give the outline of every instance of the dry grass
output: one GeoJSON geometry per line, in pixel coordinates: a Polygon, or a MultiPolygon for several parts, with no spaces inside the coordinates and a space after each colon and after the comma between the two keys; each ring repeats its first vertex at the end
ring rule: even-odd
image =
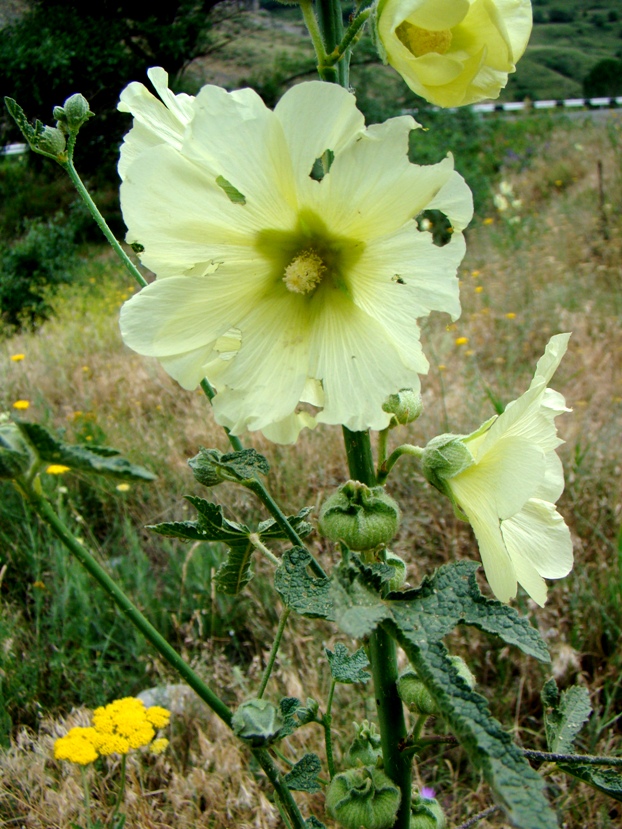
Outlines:
{"type": "MultiPolygon", "coordinates": [[[[615,152],[603,126],[559,129],[528,169],[505,171],[522,203],[519,222],[511,224],[499,213],[486,225],[479,216],[468,235],[468,254],[461,271],[464,314],[454,327],[439,317],[425,325],[424,342],[432,366],[423,382],[425,410],[421,418],[394,439],[422,444],[441,431],[470,431],[493,412],[491,399],[505,404],[525,390],[550,334],[572,330],[571,346],[553,383],[575,411],[559,419],[567,487],[560,506],[574,534],[576,566],[569,578],[551,585],[551,599],[543,611],[521,596],[518,608],[532,616],[550,646],[559,684],[588,683],[596,709],[581,748],[602,753],[619,751],[620,659],[617,644],[622,619],[622,579],[618,559],[618,533],[622,522],[620,497],[622,389],[622,270],[622,154],[615,152]],[[599,204],[598,160],[603,161],[604,205],[599,204]]],[[[108,254],[84,264],[98,275],[90,296],[79,290],[64,299],[58,316],[34,335],[24,334],[0,345],[0,409],[9,410],[15,399],[30,399],[32,415],[67,430],[68,437],[101,434],[136,461],[150,464],[162,476],[155,488],[135,488],[124,502],[137,524],[183,516],[182,492],[196,490],[185,460],[201,446],[227,446],[201,394],[181,391],[157,365],[125,350],[119,339],[115,310],[126,294],[111,273],[108,254]],[[15,352],[27,355],[21,363],[8,360],[15,352]]],[[[201,716],[178,720],[170,754],[157,760],[134,760],[126,804],[129,827],[273,827],[280,821],[261,778],[248,767],[248,755],[214,718],[201,716]]],[[[52,761],[52,739],[86,715],[76,711],[64,720],[43,718],[39,734],[21,733],[1,759],[0,810],[4,825],[68,828],[79,817],[79,779],[74,770],[52,761]]],[[[443,562],[475,555],[471,532],[424,482],[413,463],[403,459],[388,483],[406,515],[394,549],[407,560],[412,584],[443,562]]],[[[493,709],[523,745],[543,747],[539,694],[546,670],[483,636],[457,631],[450,644],[469,661],[493,709]]],[[[287,510],[321,502],[324,493],[343,480],[345,464],[339,430],[326,428],[302,436],[295,450],[268,445],[259,435],[247,440],[271,460],[270,487],[287,510]]],[[[332,641],[330,631],[297,619],[287,634],[271,693],[326,699],[327,671],[319,643],[332,641]]],[[[437,787],[451,826],[491,804],[489,792],[454,748],[441,757],[424,757],[416,770],[421,782],[437,787]]],[[[567,829],[606,829],[620,824],[617,804],[555,772],[548,774],[549,790],[567,829]]],[[[267,649],[261,646],[245,675],[208,642],[201,669],[234,700],[242,699],[259,674],[267,649]]],[[[350,720],[374,715],[365,688],[339,690],[337,731],[347,745],[350,720]]],[[[114,788],[114,767],[106,766],[92,778],[96,805],[103,818],[114,788]]],[[[237,489],[223,487],[219,494],[234,517],[243,518],[256,508],[237,489]]],[[[297,754],[303,749],[324,755],[317,726],[312,726],[290,738],[297,754]]],[[[252,617],[266,643],[274,607],[262,608],[259,601],[252,617]]],[[[328,566],[334,554],[328,546],[315,538],[316,553],[328,566]]],[[[504,821],[498,814],[478,826],[500,828],[504,821]]],[[[304,805],[322,817],[321,797],[304,805]]],[[[149,540],[149,553],[157,560],[157,543],[149,540]]]]}

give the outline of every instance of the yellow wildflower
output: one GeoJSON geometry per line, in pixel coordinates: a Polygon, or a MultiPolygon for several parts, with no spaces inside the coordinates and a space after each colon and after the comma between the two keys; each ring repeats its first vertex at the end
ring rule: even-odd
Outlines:
{"type": "Polygon", "coordinates": [[[483,286],[479,285],[480,286],[476,286],[474,290],[475,290],[476,293],[480,293],[484,291],[483,286]]]}
{"type": "Polygon", "coordinates": [[[513,312],[509,312],[505,314],[506,318],[510,320],[515,319],[517,315],[513,312]]]}
{"type": "Polygon", "coordinates": [[[123,482],[124,483],[120,483],[116,486],[116,490],[120,492],[125,492],[129,491],[131,487],[129,483],[123,482]]]}
{"type": "Polygon", "coordinates": [[[60,464],[51,464],[47,466],[45,471],[47,474],[54,475],[59,475],[63,474],[68,471],[69,471],[70,467],[60,464]]]}
{"type": "Polygon", "coordinates": [[[97,708],[93,715],[93,726],[96,732],[96,745],[100,754],[107,755],[114,753],[126,754],[132,749],[136,749],[149,744],[155,736],[155,727],[166,724],[170,715],[166,709],[155,707],[155,711],[150,716],[142,701],[134,697],[127,697],[113,702],[105,706],[97,708]]]}
{"type": "Polygon", "coordinates": [[[484,217],[483,224],[486,225],[490,225],[494,223],[494,219],[491,217],[486,217],[485,219],[484,217]]]}
{"type": "Polygon", "coordinates": [[[18,354],[11,355],[10,359],[14,362],[18,362],[24,360],[25,358],[25,354],[21,353],[16,353],[18,354]]]}
{"type": "Polygon", "coordinates": [[[466,345],[469,341],[470,340],[466,337],[462,336],[455,339],[455,343],[457,346],[461,346],[466,345]]]}
{"type": "Polygon", "coordinates": [[[21,400],[17,400],[13,403],[13,407],[17,410],[26,410],[30,407],[30,402],[27,400],[19,399],[21,400]]]}
{"type": "Polygon", "coordinates": [[[166,738],[158,738],[153,741],[149,747],[149,752],[155,755],[159,755],[163,753],[169,744],[169,740],[166,738]]]}
{"type": "Polygon", "coordinates": [[[145,710],[146,716],[150,723],[156,728],[162,728],[168,725],[170,720],[170,711],[160,706],[151,706],[145,710]]]}
{"type": "Polygon", "coordinates": [[[64,760],[81,765],[87,765],[95,761],[98,757],[98,753],[95,747],[97,737],[95,729],[91,727],[74,727],[63,737],[56,740],[54,746],[54,755],[56,759],[64,760]]]}

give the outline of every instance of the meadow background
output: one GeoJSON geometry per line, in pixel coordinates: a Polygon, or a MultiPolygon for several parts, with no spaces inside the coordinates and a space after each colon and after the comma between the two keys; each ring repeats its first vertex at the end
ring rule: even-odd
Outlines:
{"type": "MultiPolygon", "coordinates": [[[[546,668],[477,632],[454,633],[449,646],[467,660],[494,713],[525,747],[544,748],[540,689],[551,674],[562,688],[579,682],[589,687],[594,710],[577,750],[602,754],[619,752],[622,691],[622,510],[620,497],[622,401],[622,113],[614,110],[604,119],[538,112],[514,117],[433,111],[413,98],[391,70],[379,67],[363,44],[352,81],[369,122],[412,108],[427,130],[412,133],[411,160],[420,163],[438,162],[449,150],[475,193],[477,215],[467,232],[467,255],[460,269],[463,315],[456,324],[437,314],[424,324],[423,342],[432,367],[423,382],[424,414],[392,437],[393,442],[422,444],[441,431],[468,432],[525,390],[550,335],[572,330],[571,346],[553,382],[574,412],[559,419],[567,486],[559,506],[574,536],[576,564],[568,578],[550,584],[550,600],[542,610],[521,594],[516,603],[547,640],[554,662],[546,668]],[[497,196],[512,187],[507,209],[497,196]]],[[[26,156],[0,160],[0,412],[11,412],[17,399],[31,404],[23,414],[76,441],[108,444],[157,473],[157,481],[123,491],[107,480],[44,476],[44,484],[67,524],[88,544],[146,615],[233,706],[257,685],[281,610],[261,561],[249,589],[235,599],[216,593],[213,578],[224,554],[219,545],[173,543],[146,530],[144,525],[187,517],[186,493],[205,496],[186,464],[201,446],[228,447],[203,395],[181,391],[159,367],[124,348],[118,330],[118,311],[135,287],[104,245],[53,163],[26,156]]],[[[99,704],[176,680],[46,529],[39,525],[9,483],[1,482],[0,498],[0,826],[68,827],[80,817],[77,769],[53,761],[52,742],[99,704]]],[[[171,749],[160,758],[132,757],[126,806],[129,827],[273,827],[280,819],[258,771],[248,764],[248,755],[209,712],[182,694],[173,720],[171,749]]],[[[311,57],[294,8],[247,11],[228,8],[209,30],[209,51],[181,67],[175,83],[191,93],[206,80],[232,87],[251,83],[272,104],[288,84],[312,72],[311,57]]],[[[535,36],[501,100],[582,96],[586,77],[603,60],[620,61],[622,42],[619,3],[568,2],[534,2],[535,36]]],[[[407,458],[399,463],[387,486],[406,516],[393,549],[408,562],[408,581],[414,585],[441,563],[479,556],[471,533],[407,458]]],[[[286,511],[319,504],[347,473],[340,430],[325,427],[302,436],[295,448],[272,446],[256,435],[245,442],[266,454],[271,464],[269,487],[286,511]]],[[[294,618],[289,625],[269,693],[325,700],[330,678],[322,646],[333,647],[339,636],[329,627],[294,618]]],[[[418,762],[417,780],[436,789],[452,827],[491,803],[490,793],[456,748],[446,748],[440,763],[431,755],[418,762]]],[[[566,829],[617,827],[622,820],[621,805],[551,769],[544,769],[550,796],[566,829]]],[[[98,119],[91,120],[83,143],[85,173],[114,229],[123,233],[108,150],[98,145],[98,119]]],[[[335,728],[347,746],[352,720],[375,715],[369,686],[338,686],[335,728]]],[[[265,517],[245,493],[224,484],[212,493],[233,520],[252,521],[265,517]]],[[[114,800],[115,763],[101,761],[93,778],[96,813],[104,820],[114,800]]],[[[293,749],[323,752],[320,729],[307,726],[289,739],[293,749]]],[[[331,546],[313,535],[314,553],[327,568],[336,558],[331,546]]],[[[0,67],[15,40],[6,25],[0,32],[0,67]]],[[[25,6],[13,3],[13,15],[0,21],[16,26],[25,6]]],[[[505,825],[499,813],[479,824],[483,829],[505,825]]],[[[308,795],[309,808],[321,815],[321,797],[308,795]]],[[[3,87],[25,79],[1,73],[3,87]]],[[[49,112],[28,111],[49,121],[49,112]]]]}

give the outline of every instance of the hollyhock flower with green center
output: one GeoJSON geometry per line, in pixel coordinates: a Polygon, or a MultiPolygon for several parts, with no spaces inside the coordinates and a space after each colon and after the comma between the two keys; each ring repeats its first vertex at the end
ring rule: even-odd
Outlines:
{"type": "Polygon", "coordinates": [[[498,96],[507,83],[509,74],[516,70],[516,63],[525,51],[532,27],[532,10],[530,0],[377,0],[373,19],[377,45],[382,59],[396,70],[414,92],[430,102],[442,107],[455,107],[498,96]]]}
{"type": "Polygon", "coordinates": [[[487,579],[496,597],[505,603],[517,595],[517,581],[538,605],[543,606],[548,595],[544,579],[558,579],[568,574],[574,565],[570,531],[555,506],[564,488],[562,463],[554,450],[563,442],[558,436],[554,420],[559,414],[568,411],[563,396],[547,387],[565,352],[570,334],[560,334],[551,338],[538,364],[530,387],[521,397],[509,404],[501,415],[494,417],[469,436],[444,435],[434,439],[426,447],[423,458],[424,473],[430,482],[451,498],[459,514],[471,523],[478,543],[487,579]]]}
{"type": "Polygon", "coordinates": [[[158,278],[122,306],[121,329],[125,342],[138,353],[155,357],[184,388],[194,389],[205,376],[218,390],[213,402],[216,420],[236,434],[259,429],[274,442],[294,442],[302,428],[320,423],[343,424],[352,430],[384,429],[392,416],[381,408],[388,396],[403,388],[419,389],[419,376],[429,368],[419,340],[418,320],[434,310],[460,315],[456,270],[465,250],[462,232],[472,215],[472,195],[449,157],[435,165],[419,166],[408,161],[409,134],[417,125],[409,115],[366,128],[353,94],[333,84],[306,82],[289,89],[272,112],[250,88],[229,93],[216,86],[205,86],[194,99],[173,95],[167,90],[165,72],[149,70],[161,102],[140,85],[131,84],[122,95],[122,109],[132,111],[136,120],[121,150],[121,201],[130,243],[140,244],[142,261],[158,278]],[[447,244],[439,247],[415,220],[424,210],[441,211],[454,229],[447,244]]]}

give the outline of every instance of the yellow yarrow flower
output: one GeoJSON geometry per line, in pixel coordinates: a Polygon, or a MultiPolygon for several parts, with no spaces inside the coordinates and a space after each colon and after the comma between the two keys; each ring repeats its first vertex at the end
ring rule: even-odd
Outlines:
{"type": "Polygon", "coordinates": [[[377,0],[373,19],[378,49],[383,60],[399,72],[407,84],[414,92],[430,102],[442,107],[455,107],[498,96],[525,50],[532,28],[531,0],[377,0]]]}
{"type": "Polygon", "coordinates": [[[97,735],[95,729],[91,727],[74,727],[63,737],[56,740],[54,744],[54,755],[56,759],[68,761],[80,765],[87,765],[95,761],[98,756],[98,752],[96,748],[97,740],[97,735]]]}
{"type": "Polygon", "coordinates": [[[471,194],[449,157],[436,165],[418,166],[408,160],[409,134],[418,125],[406,115],[366,128],[353,95],[335,84],[306,82],[289,89],[272,112],[250,88],[229,93],[217,86],[205,86],[195,99],[168,91],[166,72],[156,68],[148,71],[162,103],[136,82],[122,92],[120,109],[134,114],[134,125],[123,144],[120,163],[122,209],[128,228],[127,241],[142,244],[141,261],[158,275],[156,280],[123,304],[120,327],[126,344],[141,354],[157,357],[168,373],[185,388],[194,389],[205,376],[218,390],[213,402],[215,419],[234,434],[258,430],[280,444],[295,441],[301,429],[318,423],[345,424],[350,430],[384,429],[391,418],[381,407],[387,397],[402,388],[420,389],[419,375],[428,371],[416,321],[437,309],[459,316],[457,268],[465,252],[462,231],[472,216],[471,194]],[[455,232],[445,246],[434,245],[432,234],[418,228],[415,218],[428,209],[443,211],[455,232]]]}
{"type": "Polygon", "coordinates": [[[569,574],[573,564],[573,548],[569,530],[555,506],[564,488],[562,463],[554,450],[563,442],[557,435],[554,419],[567,410],[563,396],[547,387],[565,352],[570,334],[560,334],[551,338],[538,364],[530,387],[521,397],[509,404],[501,415],[492,418],[469,436],[444,435],[430,441],[424,453],[424,472],[429,481],[451,498],[460,516],[470,522],[478,543],[486,576],[496,597],[505,602],[516,596],[518,582],[538,605],[543,606],[548,595],[544,578],[557,579],[569,574]]]}
{"type": "Polygon", "coordinates": [[[169,740],[166,738],[157,738],[150,744],[149,749],[150,753],[155,755],[159,755],[163,753],[169,744],[169,740]]]}
{"type": "Polygon", "coordinates": [[[114,753],[123,754],[151,743],[155,735],[155,729],[167,724],[170,713],[165,709],[156,706],[152,714],[147,713],[152,709],[146,709],[143,702],[137,698],[127,697],[98,708],[93,713],[93,726],[96,732],[96,745],[100,754],[107,755],[114,753]]]}
{"type": "Polygon", "coordinates": [[[169,723],[171,714],[169,710],[159,706],[151,706],[146,709],[145,713],[148,720],[154,727],[158,729],[167,726],[169,723]]]}

